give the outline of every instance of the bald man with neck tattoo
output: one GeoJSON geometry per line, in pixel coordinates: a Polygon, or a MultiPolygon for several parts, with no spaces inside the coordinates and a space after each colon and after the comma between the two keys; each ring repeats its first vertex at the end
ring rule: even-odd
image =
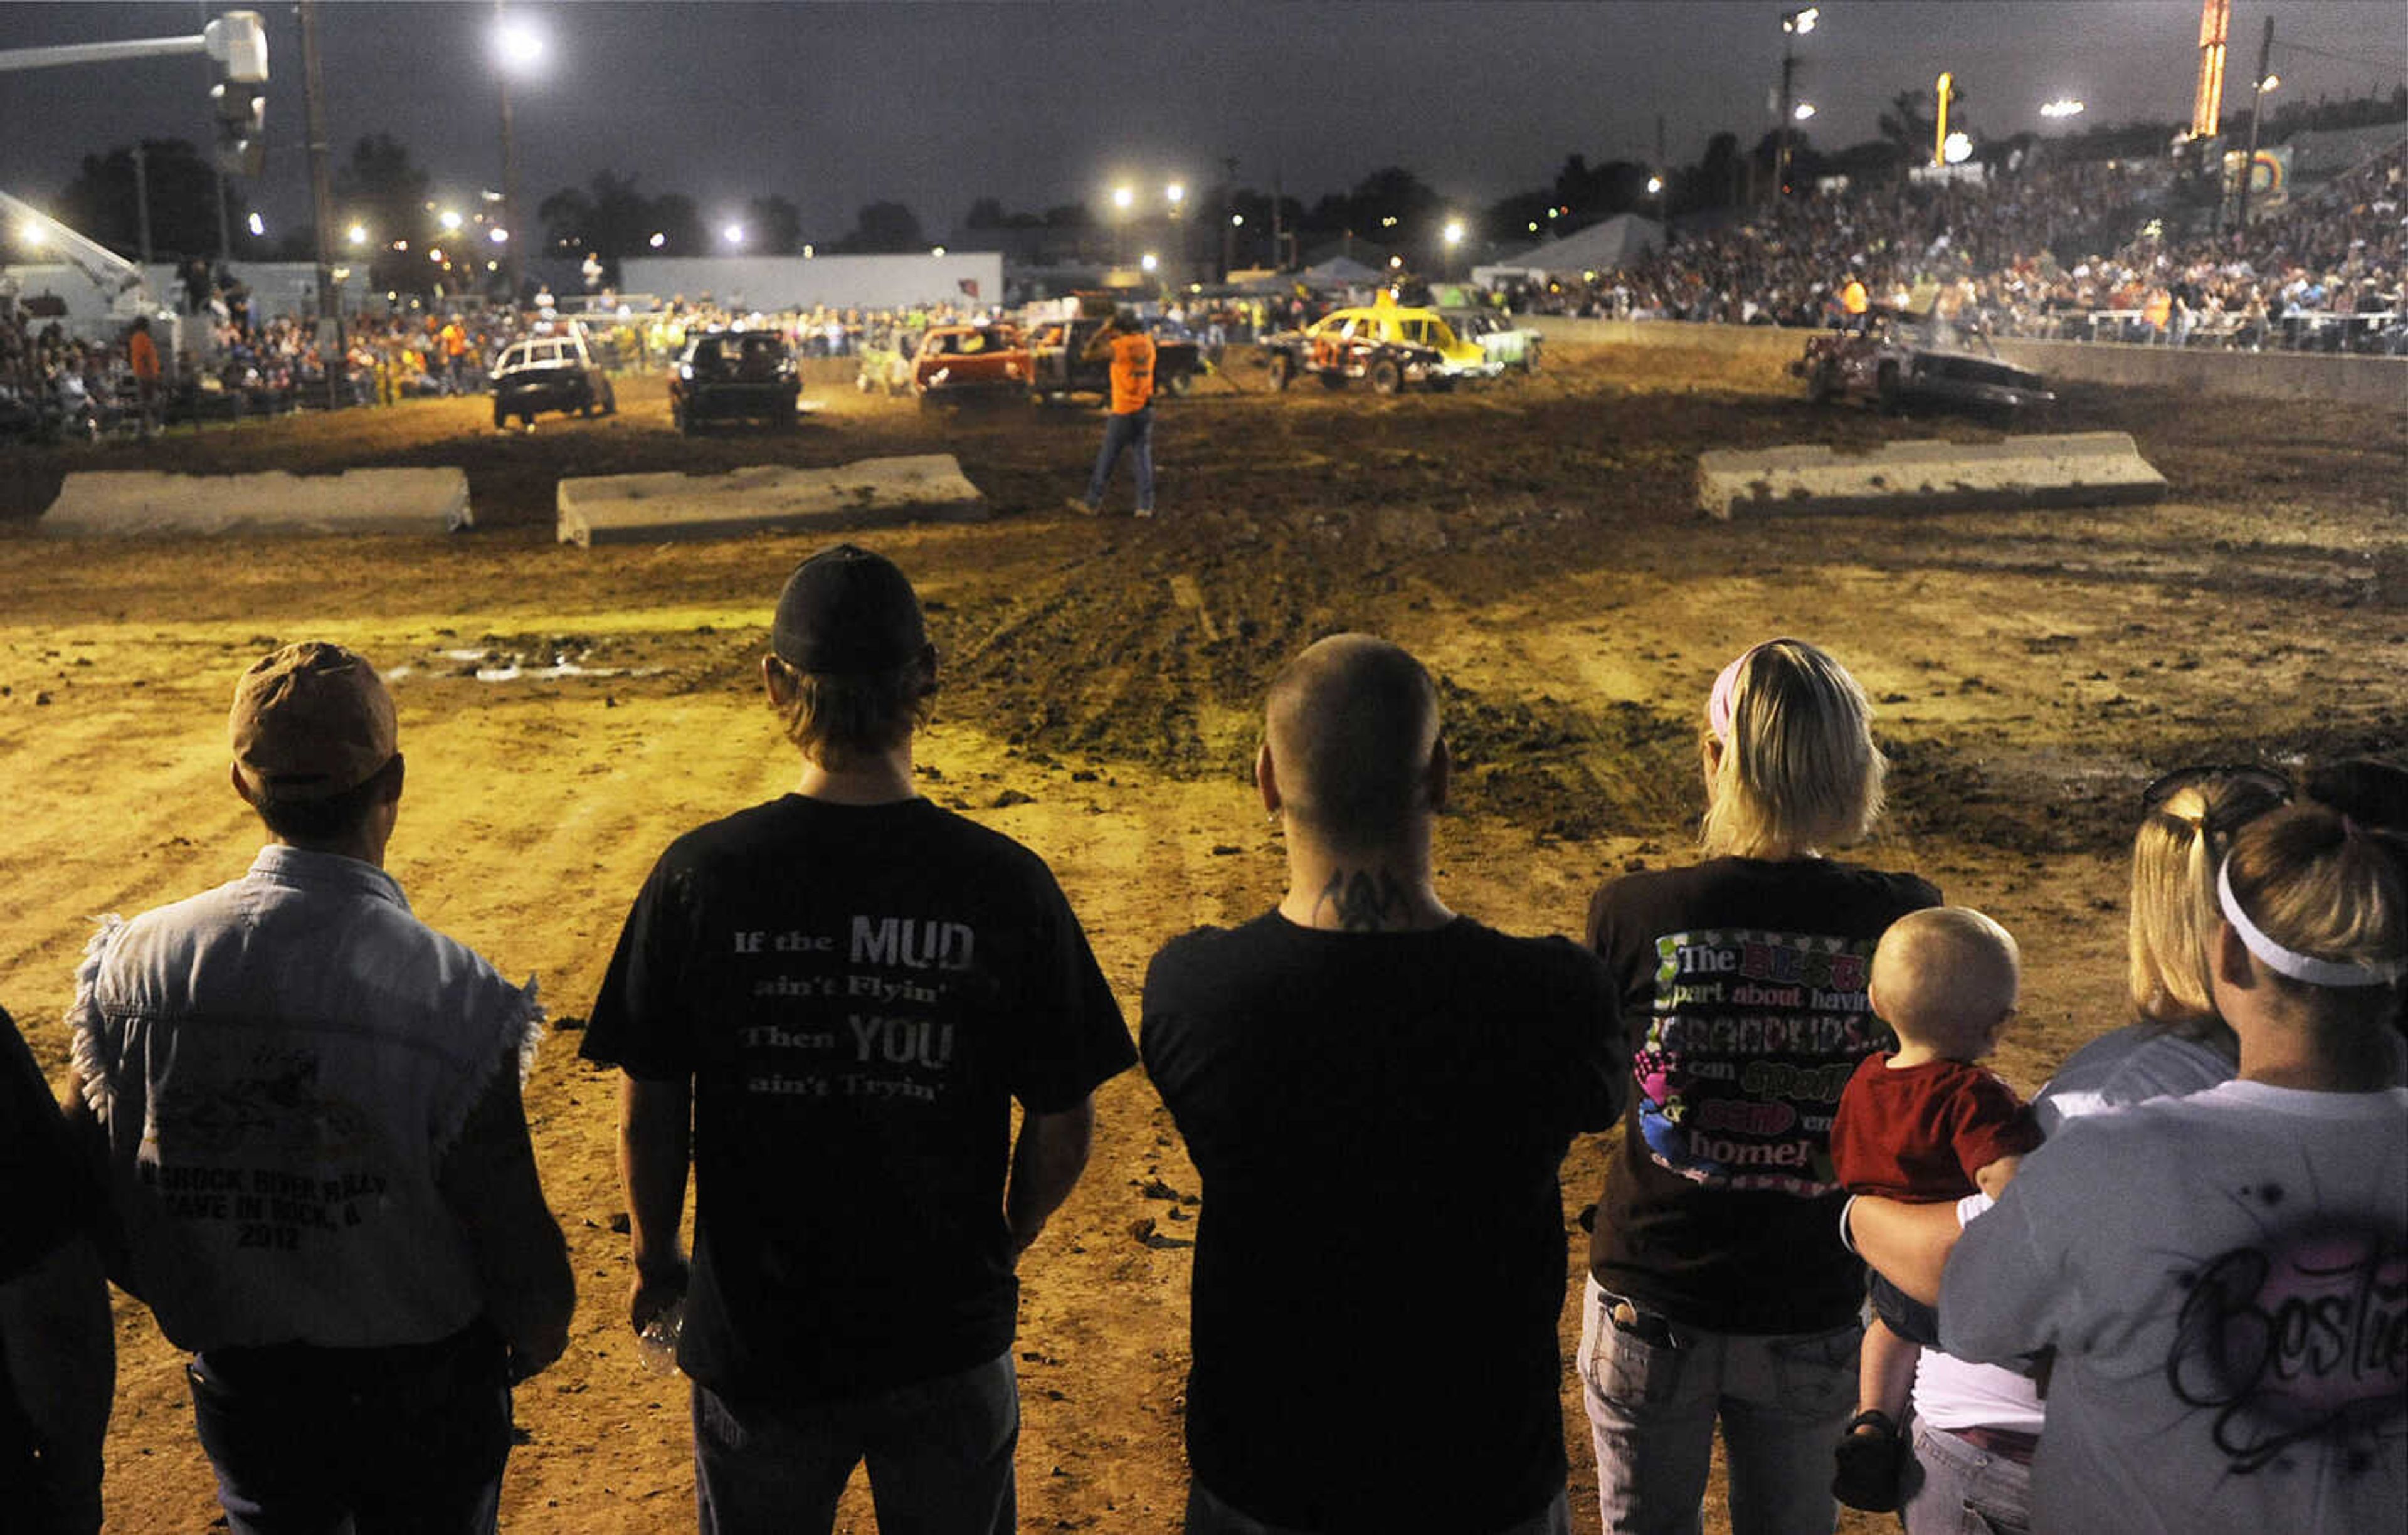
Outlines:
{"type": "Polygon", "coordinates": [[[1509,938],[1449,909],[1431,882],[1431,826],[1447,796],[1450,769],[1432,679],[1408,652],[1367,635],[1337,635],[1307,649],[1272,682],[1255,774],[1264,808],[1284,828],[1289,881],[1279,906],[1238,928],[1201,928],[1165,946],[1146,979],[1140,1051],[1203,1179],[1192,1296],[1193,1362],[1187,1402],[1190,1535],[1288,1535],[1418,1528],[1496,1535],[1553,1535],[1569,1529],[1556,1333],[1567,1253],[1557,1169],[1573,1134],[1614,1123],[1626,1075],[1611,978],[1595,958],[1565,940],[1509,938]]]}

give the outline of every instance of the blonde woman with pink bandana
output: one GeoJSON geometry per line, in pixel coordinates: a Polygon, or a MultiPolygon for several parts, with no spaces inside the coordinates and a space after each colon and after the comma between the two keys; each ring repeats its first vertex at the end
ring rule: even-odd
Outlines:
{"type": "Polygon", "coordinates": [[[1845,1196],[1832,1174],[1828,1135],[1839,1097],[1859,1060],[1892,1042],[1866,999],[1869,964],[1882,931],[1905,912],[1940,904],[1939,891],[1920,878],[1846,864],[1829,854],[1866,835],[1881,812],[1884,770],[1864,691],[1831,656],[1801,639],[1776,638],[1753,647],[1724,668],[1709,696],[1701,750],[1706,796],[1701,864],[1611,880],[1590,902],[1587,940],[1616,975],[1637,1086],[1596,1211],[1579,1355],[1608,1535],[1693,1535],[1699,1528],[1716,1423],[1726,1442],[1733,1535],[1829,1535],[1838,1514],[1829,1491],[1831,1445],[1855,1407],[1864,1269],[1840,1242],[1835,1220],[1845,1196]]]}

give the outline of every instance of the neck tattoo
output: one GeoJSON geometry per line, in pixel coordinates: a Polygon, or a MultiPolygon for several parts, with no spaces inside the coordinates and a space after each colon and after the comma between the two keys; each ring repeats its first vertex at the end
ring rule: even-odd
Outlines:
{"type": "Polygon", "coordinates": [[[1412,913],[1408,891],[1391,872],[1335,871],[1315,902],[1314,914],[1317,923],[1326,910],[1336,915],[1338,927],[1349,931],[1374,931],[1405,924],[1412,913]]]}

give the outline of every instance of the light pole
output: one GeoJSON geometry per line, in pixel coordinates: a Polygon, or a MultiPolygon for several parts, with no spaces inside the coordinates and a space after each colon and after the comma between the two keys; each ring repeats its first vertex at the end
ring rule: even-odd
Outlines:
{"type": "Polygon", "coordinates": [[[1792,91],[1795,65],[1794,38],[1812,33],[1819,17],[1819,7],[1810,6],[1783,14],[1782,21],[1784,37],[1780,94],[1780,114],[1774,183],[1776,202],[1785,192],[1791,151],[1792,91]]]}
{"type": "Polygon", "coordinates": [[[2269,73],[2269,68],[2273,25],[2270,15],[2265,22],[2258,65],[2253,85],[2248,148],[2243,164],[2237,198],[2236,228],[2246,235],[2250,188],[2255,179],[2255,159],[2258,144],[2263,97],[2279,84],[2279,78],[2269,73]]]}
{"type": "MultiPolygon", "coordinates": [[[[512,74],[529,71],[544,53],[544,37],[530,25],[509,20],[504,0],[494,0],[494,24],[493,45],[498,87],[503,164],[502,227],[514,235],[518,232],[518,167],[509,83],[512,74]]],[[[506,248],[506,274],[511,308],[517,308],[523,279],[521,241],[513,240],[506,248]]]]}

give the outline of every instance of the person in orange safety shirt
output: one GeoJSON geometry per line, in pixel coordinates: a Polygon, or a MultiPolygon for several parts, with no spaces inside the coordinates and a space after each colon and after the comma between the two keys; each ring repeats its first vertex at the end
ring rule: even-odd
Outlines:
{"type": "Polygon", "coordinates": [[[128,365],[136,381],[143,436],[150,436],[159,428],[162,370],[157,347],[150,335],[150,318],[144,314],[136,318],[127,347],[128,365]]]}
{"type": "Polygon", "coordinates": [[[1107,429],[1083,498],[1070,498],[1070,509],[1086,515],[1099,515],[1109,478],[1124,450],[1131,452],[1136,490],[1135,516],[1151,517],[1154,513],[1154,471],[1151,446],[1156,346],[1130,311],[1122,308],[1082,351],[1083,361],[1111,360],[1111,400],[1107,429]]]}

